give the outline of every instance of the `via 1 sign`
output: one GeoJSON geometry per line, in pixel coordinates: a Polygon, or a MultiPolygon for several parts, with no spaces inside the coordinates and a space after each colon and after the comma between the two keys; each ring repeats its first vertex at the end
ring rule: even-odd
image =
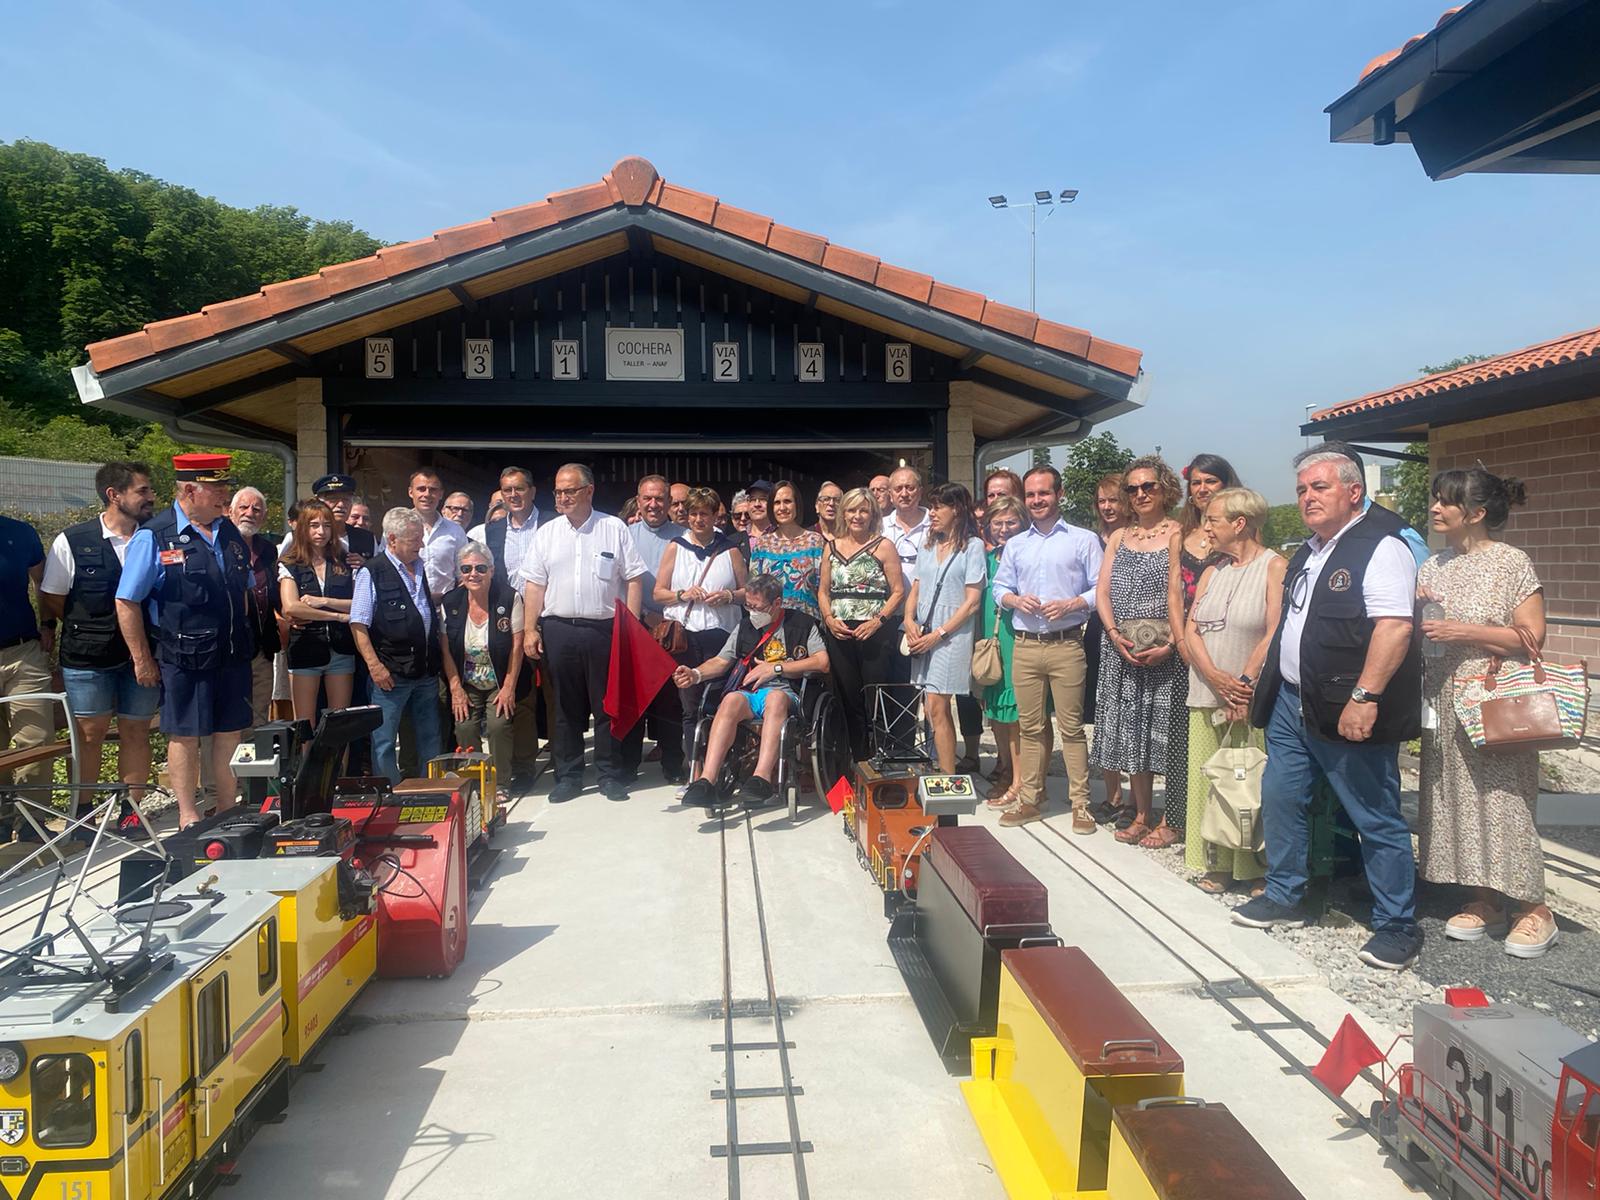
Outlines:
{"type": "Polygon", "coordinates": [[[679,329],[613,328],[606,329],[606,379],[616,381],[684,381],[683,332],[679,329]]]}
{"type": "Polygon", "coordinates": [[[906,343],[886,343],[885,378],[888,383],[908,383],[911,378],[911,345],[906,343]]]}

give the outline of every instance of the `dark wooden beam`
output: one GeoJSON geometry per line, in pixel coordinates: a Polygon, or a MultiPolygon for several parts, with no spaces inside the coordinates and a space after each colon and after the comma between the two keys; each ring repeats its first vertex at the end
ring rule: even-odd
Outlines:
{"type": "Polygon", "coordinates": [[[255,392],[265,390],[304,376],[308,373],[299,366],[288,365],[221,386],[182,400],[167,399],[176,415],[187,418],[197,416],[255,392]]]}
{"type": "Polygon", "coordinates": [[[464,286],[458,283],[447,284],[447,289],[461,304],[464,309],[469,313],[477,311],[478,301],[468,292],[464,286]]]}
{"type": "Polygon", "coordinates": [[[315,370],[315,364],[312,358],[286,342],[273,345],[269,349],[292,364],[308,370],[315,370]]]}
{"type": "MultiPolygon", "coordinates": [[[[710,388],[693,388],[678,382],[659,383],[607,381],[602,377],[567,382],[518,378],[475,381],[430,378],[381,381],[340,376],[323,379],[324,403],[348,408],[437,406],[444,413],[453,405],[553,408],[607,408],[662,405],[682,409],[767,408],[791,406],[809,409],[879,408],[941,410],[948,409],[948,385],[941,382],[902,384],[875,382],[840,383],[824,386],[781,380],[774,382],[749,381],[710,388]]],[[[1011,394],[1019,394],[1022,386],[1002,380],[1011,394]]]]}

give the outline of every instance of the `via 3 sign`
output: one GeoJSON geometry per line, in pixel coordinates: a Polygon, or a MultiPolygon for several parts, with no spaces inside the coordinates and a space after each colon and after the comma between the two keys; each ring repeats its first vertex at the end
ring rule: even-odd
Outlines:
{"type": "Polygon", "coordinates": [[[684,381],[684,365],[683,334],[681,329],[607,328],[606,333],[606,379],[617,381],[684,381]]]}

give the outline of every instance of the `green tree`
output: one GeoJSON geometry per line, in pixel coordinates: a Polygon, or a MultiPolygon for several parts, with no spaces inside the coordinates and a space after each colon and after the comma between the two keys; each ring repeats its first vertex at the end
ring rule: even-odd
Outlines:
{"type": "MultiPolygon", "coordinates": [[[[1411,442],[1406,448],[1406,453],[1423,456],[1421,462],[1402,460],[1397,464],[1392,505],[1402,518],[1416,530],[1425,534],[1428,529],[1428,511],[1431,495],[1431,467],[1427,460],[1429,453],[1428,441],[1411,442]]],[[[1425,376],[1446,373],[1496,356],[1479,354],[1466,354],[1436,365],[1424,365],[1419,371],[1425,376]]]]}
{"type": "Polygon", "coordinates": [[[1095,504],[1097,483],[1107,474],[1122,471],[1134,457],[1131,451],[1121,445],[1111,431],[1104,431],[1071,444],[1063,476],[1062,512],[1065,519],[1074,524],[1092,527],[1096,520],[1095,504]]]}
{"type": "Polygon", "coordinates": [[[1271,506],[1262,531],[1262,542],[1269,547],[1276,549],[1303,541],[1309,535],[1296,502],[1271,506]]]}

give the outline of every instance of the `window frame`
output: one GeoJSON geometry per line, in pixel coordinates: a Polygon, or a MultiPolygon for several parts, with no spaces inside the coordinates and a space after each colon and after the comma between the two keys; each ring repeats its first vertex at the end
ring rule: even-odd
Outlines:
{"type": "Polygon", "coordinates": [[[196,1081],[210,1075],[225,1058],[231,1048],[232,1042],[229,1015],[229,999],[228,972],[223,971],[200,989],[196,996],[195,1007],[195,1045],[197,1072],[196,1081]],[[214,1016],[207,1015],[207,1007],[213,1003],[212,997],[220,993],[220,1012],[214,1016]],[[208,1057],[210,1039],[218,1043],[214,1054],[208,1057]],[[221,1025],[211,1029],[206,1028],[218,1019],[221,1025]]]}
{"type": "Polygon", "coordinates": [[[35,1145],[42,1149],[76,1149],[92,1145],[98,1135],[98,1120],[95,1065],[89,1055],[81,1052],[70,1052],[42,1054],[32,1060],[29,1070],[29,1093],[33,1103],[33,1138],[35,1145]],[[80,1060],[88,1080],[87,1106],[89,1117],[88,1130],[82,1140],[63,1140],[45,1137],[47,1127],[40,1119],[39,1098],[45,1089],[41,1087],[39,1077],[44,1069],[52,1068],[58,1063],[66,1063],[72,1060],[80,1060]]]}
{"type": "Polygon", "coordinates": [[[123,1047],[123,1067],[125,1079],[124,1110],[125,1120],[131,1121],[143,1115],[145,1106],[144,1059],[142,1029],[133,1029],[123,1047]]]}

